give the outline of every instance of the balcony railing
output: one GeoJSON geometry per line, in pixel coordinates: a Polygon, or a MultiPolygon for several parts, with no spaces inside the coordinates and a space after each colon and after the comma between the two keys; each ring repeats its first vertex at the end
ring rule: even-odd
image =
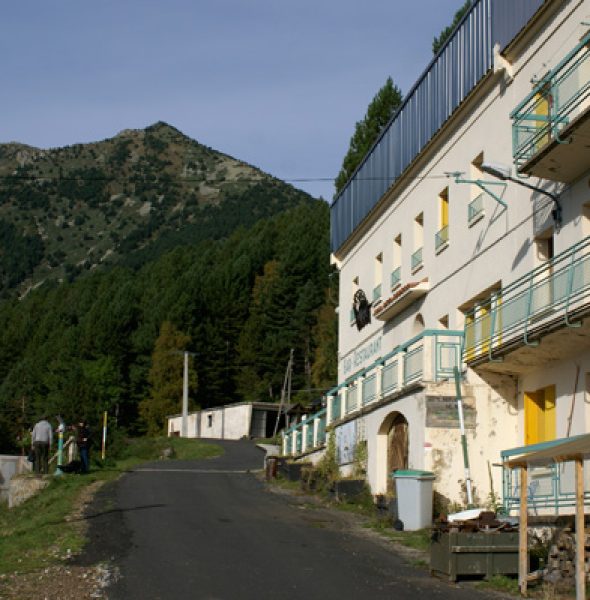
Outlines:
{"type": "Polygon", "coordinates": [[[484,208],[484,195],[485,194],[481,193],[474,199],[469,203],[468,208],[468,224],[472,224],[483,214],[484,208]]]}
{"type": "MultiPolygon", "coordinates": [[[[538,509],[550,508],[553,514],[559,514],[561,509],[568,507],[574,507],[576,503],[574,463],[561,463],[545,467],[529,467],[528,479],[527,500],[530,511],[537,515],[538,509]]],[[[520,506],[520,484],[519,469],[503,468],[503,501],[504,511],[508,514],[518,510],[520,506]]],[[[502,463],[521,454],[550,448],[564,442],[563,438],[552,441],[505,450],[501,452],[502,463]]],[[[584,490],[584,504],[590,504],[590,491],[584,490]]]]}
{"type": "Polygon", "coordinates": [[[416,271],[418,268],[422,266],[422,261],[423,261],[422,257],[423,251],[422,253],[423,248],[419,248],[412,254],[411,259],[411,268],[412,272],[416,271]]]}
{"type": "Polygon", "coordinates": [[[326,409],[324,408],[306,419],[296,424],[283,432],[283,455],[296,455],[322,448],[326,440],[326,409]]]}
{"type": "Polygon", "coordinates": [[[561,132],[590,106],[590,50],[588,46],[590,39],[590,32],[582,40],[558,65],[538,82],[534,89],[511,114],[513,122],[513,154],[515,165],[519,170],[530,160],[552,142],[565,142],[560,137],[561,132]]]}
{"type": "Polygon", "coordinates": [[[449,230],[448,225],[440,229],[435,235],[435,252],[439,252],[448,243],[449,239],[449,230]]]}
{"type": "Polygon", "coordinates": [[[575,315],[589,308],[590,286],[590,236],[583,240],[513,283],[491,295],[472,310],[466,314],[464,336],[464,359],[468,362],[485,358],[492,359],[494,351],[509,344],[519,346],[523,344],[532,345],[531,338],[556,321],[561,321],[564,326],[576,326],[572,321],[575,315]]]}
{"type": "Polygon", "coordinates": [[[327,404],[331,405],[330,416],[330,423],[350,415],[375,402],[402,390],[413,383],[421,381],[430,382],[453,378],[454,367],[459,366],[462,343],[462,331],[446,331],[428,330],[397,347],[391,352],[327,393],[327,404]],[[342,398],[344,398],[344,414],[342,410],[342,398]]]}
{"type": "Polygon", "coordinates": [[[401,267],[397,267],[394,271],[391,272],[390,281],[390,286],[392,289],[394,288],[400,283],[401,279],[401,267]]]}

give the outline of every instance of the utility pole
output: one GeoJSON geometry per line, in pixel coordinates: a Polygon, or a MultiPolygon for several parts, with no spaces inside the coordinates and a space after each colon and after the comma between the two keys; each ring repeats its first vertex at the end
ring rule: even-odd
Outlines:
{"type": "Polygon", "coordinates": [[[188,431],[188,362],[189,352],[184,350],[184,359],[183,382],[182,416],[181,437],[186,438],[188,431]]]}
{"type": "Polygon", "coordinates": [[[280,418],[285,402],[285,396],[287,396],[287,404],[291,403],[290,402],[291,392],[291,383],[292,369],[294,348],[290,350],[290,355],[286,371],[283,385],[281,393],[281,397],[273,434],[274,438],[277,434],[280,418]]]}

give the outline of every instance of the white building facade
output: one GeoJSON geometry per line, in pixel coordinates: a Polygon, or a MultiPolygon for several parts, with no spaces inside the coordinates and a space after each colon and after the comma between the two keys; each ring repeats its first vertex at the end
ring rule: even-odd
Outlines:
{"type": "MultiPolygon", "coordinates": [[[[519,482],[493,464],[525,445],[543,444],[590,431],[590,230],[590,0],[478,0],[405,99],[404,103],[332,206],[332,257],[340,273],[338,386],[327,394],[320,437],[306,433],[318,429],[311,416],[305,435],[300,425],[285,432],[285,454],[319,456],[327,431],[334,430],[342,473],[351,472],[359,446],[365,446],[367,479],[374,494],[392,493],[391,471],[407,468],[434,471],[440,501],[465,504],[466,472],[456,397],[462,397],[466,446],[476,502],[484,503],[502,492],[509,509],[519,482]],[[363,309],[363,295],[370,306],[371,322],[364,325],[354,309],[363,309]]],[[[566,505],[572,479],[568,473],[538,473],[532,491],[541,506],[566,505]]]]}

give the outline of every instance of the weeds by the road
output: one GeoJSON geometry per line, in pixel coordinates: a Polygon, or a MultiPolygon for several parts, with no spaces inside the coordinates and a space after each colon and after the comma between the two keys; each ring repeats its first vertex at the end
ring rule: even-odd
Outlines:
{"type": "Polygon", "coordinates": [[[176,438],[142,438],[129,441],[121,452],[121,458],[117,461],[109,460],[102,466],[95,466],[88,475],[63,475],[59,477],[52,477],[48,487],[19,506],[9,510],[6,504],[0,505],[0,574],[29,572],[55,564],[80,551],[84,544],[83,529],[80,525],[82,515],[71,517],[77,507],[84,502],[83,497],[90,487],[118,477],[125,471],[144,461],[159,459],[165,448],[169,448],[173,457],[180,459],[193,459],[217,456],[223,452],[221,447],[196,440],[176,438]]]}

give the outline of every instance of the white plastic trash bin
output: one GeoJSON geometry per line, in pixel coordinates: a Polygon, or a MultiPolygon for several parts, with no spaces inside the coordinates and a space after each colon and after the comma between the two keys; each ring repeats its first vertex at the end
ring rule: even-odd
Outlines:
{"type": "Polygon", "coordinates": [[[392,475],[395,481],[396,487],[399,518],[402,522],[405,530],[417,530],[432,525],[433,482],[435,478],[433,472],[416,470],[397,470],[392,475]]]}

